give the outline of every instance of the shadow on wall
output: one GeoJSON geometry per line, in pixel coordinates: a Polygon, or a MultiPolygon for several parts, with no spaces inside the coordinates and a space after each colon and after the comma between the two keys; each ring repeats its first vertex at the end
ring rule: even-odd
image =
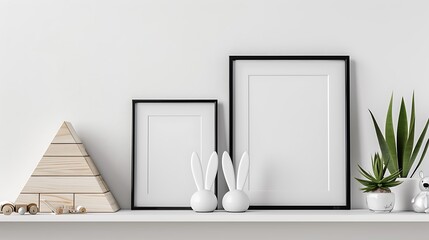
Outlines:
{"type": "Polygon", "coordinates": [[[358,102],[357,85],[356,62],[353,60],[351,60],[350,65],[350,160],[351,194],[352,203],[351,205],[352,209],[355,208],[361,208],[365,207],[364,197],[359,189],[360,187],[358,183],[354,180],[354,176],[358,175],[357,165],[360,159],[362,158],[361,153],[362,152],[361,143],[360,139],[361,137],[359,126],[358,113],[358,102]],[[357,196],[362,195],[362,198],[357,196]]]}

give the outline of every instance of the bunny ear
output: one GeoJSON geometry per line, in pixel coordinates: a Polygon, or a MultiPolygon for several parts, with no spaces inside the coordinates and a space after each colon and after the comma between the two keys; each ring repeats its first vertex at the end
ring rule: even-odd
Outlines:
{"type": "Polygon", "coordinates": [[[193,152],[191,158],[191,168],[194,179],[196,185],[198,190],[203,190],[203,175],[201,163],[199,158],[196,152],[193,152]]]}
{"type": "Polygon", "coordinates": [[[424,174],[423,171],[420,171],[419,176],[422,178],[424,178],[424,174]]]}
{"type": "Polygon", "coordinates": [[[222,166],[224,174],[229,190],[234,190],[236,189],[235,182],[235,178],[234,169],[232,163],[232,161],[228,153],[226,151],[223,153],[222,160],[222,166]]]}
{"type": "Polygon", "coordinates": [[[216,152],[213,152],[210,157],[207,168],[206,174],[205,185],[205,189],[207,190],[211,190],[213,184],[217,173],[218,167],[218,156],[216,152]]]}
{"type": "Polygon", "coordinates": [[[237,174],[237,188],[238,190],[242,190],[246,181],[248,175],[249,169],[249,156],[247,152],[244,152],[240,161],[240,162],[237,174]]]}

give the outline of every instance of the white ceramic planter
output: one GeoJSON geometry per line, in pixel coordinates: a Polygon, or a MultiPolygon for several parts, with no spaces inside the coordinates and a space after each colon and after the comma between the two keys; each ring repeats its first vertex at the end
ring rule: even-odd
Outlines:
{"type": "Polygon", "coordinates": [[[375,212],[391,212],[394,207],[395,203],[395,194],[393,193],[367,193],[367,197],[366,197],[368,209],[375,212]]]}
{"type": "Polygon", "coordinates": [[[391,192],[395,193],[395,197],[396,197],[394,210],[397,211],[413,211],[413,207],[411,201],[420,191],[419,186],[419,179],[417,178],[398,178],[397,180],[402,182],[401,184],[395,187],[391,188],[391,192]]]}

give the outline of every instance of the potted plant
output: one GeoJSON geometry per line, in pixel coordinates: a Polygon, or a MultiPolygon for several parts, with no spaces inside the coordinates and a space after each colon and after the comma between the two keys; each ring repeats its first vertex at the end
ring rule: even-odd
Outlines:
{"type": "Polygon", "coordinates": [[[391,190],[396,193],[396,202],[395,210],[412,210],[411,200],[419,191],[417,179],[412,178],[418,168],[422,162],[424,158],[429,145],[429,139],[425,142],[424,147],[422,148],[424,140],[429,123],[429,118],[423,130],[414,145],[415,137],[415,107],[414,94],[413,94],[410,120],[408,124],[407,112],[404,99],[402,97],[399,113],[395,137],[395,133],[392,115],[393,95],[391,97],[387,113],[385,127],[385,133],[383,134],[372,112],[370,112],[375,129],[382,156],[387,166],[390,173],[393,173],[399,171],[399,181],[404,182],[401,185],[391,190]],[[418,159],[419,154],[423,148],[423,150],[418,159]]]}
{"type": "Polygon", "coordinates": [[[390,188],[402,183],[396,180],[400,174],[400,171],[396,171],[385,177],[386,170],[388,165],[382,159],[378,153],[377,153],[371,158],[373,175],[364,170],[361,166],[358,165],[360,172],[365,179],[354,178],[364,186],[364,187],[360,189],[367,193],[366,200],[369,210],[376,212],[391,212],[395,204],[395,194],[391,192],[390,188]]]}

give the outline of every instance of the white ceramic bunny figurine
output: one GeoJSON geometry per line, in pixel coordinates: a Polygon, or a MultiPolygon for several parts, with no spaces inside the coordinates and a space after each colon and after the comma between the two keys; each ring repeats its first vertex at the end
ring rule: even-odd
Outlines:
{"type": "Polygon", "coordinates": [[[191,168],[192,172],[198,191],[193,194],[190,201],[191,206],[194,211],[199,212],[211,212],[215,210],[217,206],[217,198],[211,190],[217,173],[218,167],[218,156],[216,152],[213,152],[209,160],[205,176],[205,182],[204,180],[201,162],[199,157],[198,157],[197,153],[193,152],[191,158],[191,168]]]}
{"type": "Polygon", "coordinates": [[[227,152],[224,152],[222,158],[222,166],[226,181],[230,191],[225,194],[222,201],[223,206],[226,211],[231,212],[242,212],[246,211],[249,207],[250,200],[247,195],[243,190],[246,181],[248,176],[249,166],[249,156],[246,151],[243,154],[240,161],[237,173],[237,181],[235,178],[234,169],[231,158],[227,152]]]}

